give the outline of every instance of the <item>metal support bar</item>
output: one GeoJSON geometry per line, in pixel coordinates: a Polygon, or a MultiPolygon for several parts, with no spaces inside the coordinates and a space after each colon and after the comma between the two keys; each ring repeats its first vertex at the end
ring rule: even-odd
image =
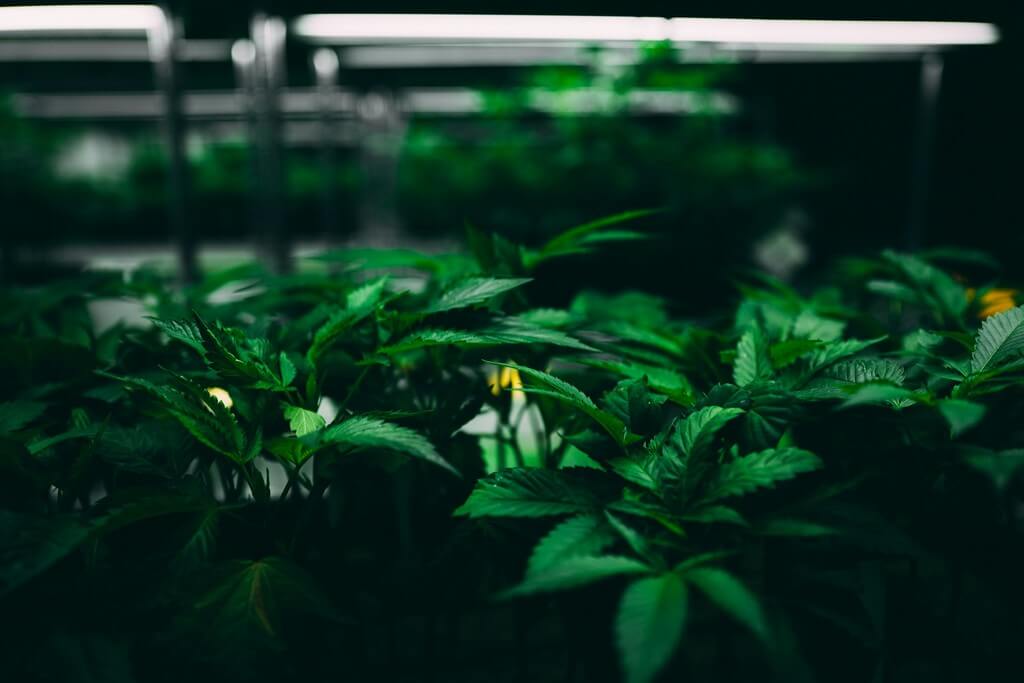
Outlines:
{"type": "Polygon", "coordinates": [[[290,247],[285,224],[285,199],[281,139],[280,93],[284,85],[285,77],[284,53],[286,30],[284,22],[279,18],[257,14],[252,21],[251,29],[254,52],[254,93],[256,120],[256,143],[260,213],[262,226],[260,251],[271,270],[276,273],[286,273],[291,269],[290,247]]]}
{"type": "Polygon", "coordinates": [[[336,128],[336,103],[338,92],[338,80],[339,60],[334,50],[327,48],[320,48],[313,54],[312,63],[316,78],[320,119],[320,134],[318,142],[321,178],[323,183],[321,201],[321,214],[323,237],[326,243],[335,242],[338,226],[338,213],[336,203],[336,184],[337,166],[335,156],[337,140],[336,128]]]}
{"type": "Polygon", "coordinates": [[[400,152],[408,127],[408,120],[393,93],[373,92],[365,95],[358,103],[356,109],[361,125],[360,166],[362,178],[362,185],[359,196],[359,220],[360,240],[378,247],[394,247],[399,243],[401,231],[397,200],[398,188],[398,172],[400,152]]]}
{"type": "Polygon", "coordinates": [[[920,248],[926,239],[929,186],[938,102],[940,93],[943,68],[943,57],[937,53],[928,53],[922,57],[921,62],[919,99],[910,192],[910,201],[906,240],[906,247],[911,250],[920,248]]]}
{"type": "Polygon", "coordinates": [[[168,183],[168,217],[177,253],[180,279],[186,283],[194,282],[198,276],[196,253],[196,238],[188,218],[188,207],[190,195],[188,164],[185,147],[185,119],[183,115],[178,67],[178,48],[183,31],[180,24],[164,9],[164,20],[160,26],[151,30],[148,37],[157,85],[162,97],[162,126],[168,157],[167,179],[168,183]]]}

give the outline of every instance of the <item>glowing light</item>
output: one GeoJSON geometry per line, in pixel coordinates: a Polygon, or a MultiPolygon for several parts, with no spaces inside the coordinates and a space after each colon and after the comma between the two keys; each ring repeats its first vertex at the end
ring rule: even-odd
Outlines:
{"type": "Polygon", "coordinates": [[[106,34],[111,33],[143,33],[158,29],[166,21],[163,12],[156,5],[43,5],[39,6],[22,6],[0,7],[0,33],[106,34]]]}
{"type": "Polygon", "coordinates": [[[389,42],[500,42],[504,41],[629,42],[669,40],[686,43],[704,43],[749,46],[837,46],[935,47],[995,43],[1000,38],[996,27],[987,23],[944,22],[785,20],[584,16],[433,14],[311,14],[298,17],[293,24],[294,33],[312,41],[354,44],[389,42]]]}
{"type": "Polygon", "coordinates": [[[995,43],[998,39],[998,31],[993,25],[982,23],[952,22],[786,20],[785,20],[675,18],[670,21],[670,39],[680,42],[706,42],[736,44],[892,46],[945,46],[995,43]]]}
{"type": "Polygon", "coordinates": [[[492,41],[515,40],[596,41],[653,41],[667,38],[668,22],[661,18],[599,16],[491,15],[449,14],[311,14],[296,18],[292,28],[297,34],[312,40],[358,42],[423,40],[434,41],[492,41]]]}

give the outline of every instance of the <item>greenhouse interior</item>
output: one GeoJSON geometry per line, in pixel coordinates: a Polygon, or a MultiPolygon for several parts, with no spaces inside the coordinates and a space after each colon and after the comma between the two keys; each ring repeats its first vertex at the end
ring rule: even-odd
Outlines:
{"type": "Polygon", "coordinates": [[[15,682],[335,681],[605,683],[897,683],[1020,680],[1024,613],[1024,277],[1019,188],[1024,135],[1012,102],[1021,77],[1021,21],[1007,2],[713,3],[470,3],[210,2],[183,0],[161,4],[0,4],[0,606],[0,679],[15,682]]]}

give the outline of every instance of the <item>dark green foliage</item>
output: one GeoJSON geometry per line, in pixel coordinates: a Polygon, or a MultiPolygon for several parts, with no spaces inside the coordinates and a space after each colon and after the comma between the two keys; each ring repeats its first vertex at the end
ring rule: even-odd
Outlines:
{"type": "Polygon", "coordinates": [[[672,318],[673,305],[645,294],[580,294],[566,310],[537,307],[532,292],[544,284],[537,263],[590,249],[598,237],[642,211],[586,224],[536,250],[471,230],[473,257],[361,252],[330,254],[284,278],[240,268],[178,293],[148,270],[124,280],[96,275],[19,293],[0,317],[6,383],[0,409],[0,612],[13,627],[0,650],[15,680],[89,679],[151,681],[198,680],[493,680],[514,672],[523,680],[572,680],[871,681],[963,680],[962,670],[989,681],[1015,660],[1024,597],[1018,586],[1024,560],[1019,518],[1024,487],[1022,309],[1009,306],[993,315],[951,276],[920,256],[888,254],[841,269],[843,297],[829,287],[807,295],[769,280],[745,287],[735,312],[703,326],[672,318]],[[98,333],[86,304],[110,296],[146,301],[147,316],[98,333]],[[393,268],[422,273],[412,292],[375,273],[393,268]],[[211,291],[233,290],[229,303],[211,303],[211,291]],[[327,273],[321,261],[350,266],[327,273]]]}

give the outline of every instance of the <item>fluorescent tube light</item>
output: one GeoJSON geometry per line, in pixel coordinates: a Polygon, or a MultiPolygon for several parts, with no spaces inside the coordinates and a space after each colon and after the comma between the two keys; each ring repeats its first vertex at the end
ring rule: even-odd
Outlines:
{"type": "Polygon", "coordinates": [[[22,6],[0,7],[0,33],[24,34],[70,34],[74,35],[93,34],[132,34],[145,33],[158,29],[164,22],[164,13],[156,5],[43,5],[39,6],[22,6]]]}
{"type": "Polygon", "coordinates": [[[293,24],[293,30],[300,36],[316,41],[379,42],[420,40],[429,41],[596,41],[654,41],[667,39],[668,21],[662,18],[594,16],[427,14],[312,14],[298,17],[293,24]]]}
{"type": "Polygon", "coordinates": [[[773,45],[902,46],[942,46],[990,44],[998,41],[998,31],[992,24],[959,22],[865,21],[718,19],[690,18],[675,18],[670,20],[670,39],[679,42],[705,42],[735,44],[773,45]]]}
{"type": "Polygon", "coordinates": [[[582,16],[428,14],[311,14],[298,17],[293,24],[295,34],[315,42],[349,44],[399,42],[500,42],[504,41],[627,42],[670,40],[686,43],[707,43],[754,47],[765,45],[774,47],[833,46],[840,48],[874,46],[914,48],[995,43],[999,33],[992,24],[952,22],[782,20],[582,16]]]}

